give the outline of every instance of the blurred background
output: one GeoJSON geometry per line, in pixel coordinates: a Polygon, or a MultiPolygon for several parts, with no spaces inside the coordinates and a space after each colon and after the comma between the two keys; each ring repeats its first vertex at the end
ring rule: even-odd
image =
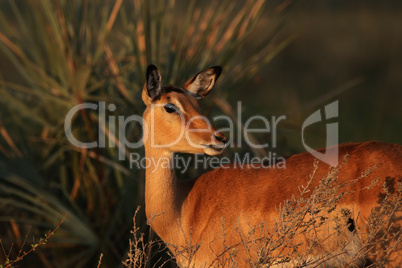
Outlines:
{"type": "MultiPolygon", "coordinates": [[[[144,207],[144,170],[131,168],[128,160],[118,160],[118,129],[109,129],[110,121],[100,118],[96,110],[83,110],[73,118],[73,135],[83,141],[98,140],[99,128],[109,147],[90,149],[74,147],[65,137],[64,120],[69,109],[83,102],[115,104],[117,109],[106,116],[141,115],[145,108],[140,97],[147,65],[153,63],[159,67],[165,84],[180,84],[201,70],[214,65],[222,65],[224,70],[212,94],[202,101],[203,110],[208,117],[225,114],[237,121],[236,109],[238,100],[242,102],[242,119],[258,114],[266,117],[286,115],[287,119],[278,124],[277,147],[259,151],[246,146],[228,149],[224,156],[249,152],[261,157],[271,151],[285,157],[305,151],[301,141],[301,125],[310,114],[334,101],[339,100],[339,118],[330,122],[338,122],[340,142],[378,140],[402,144],[402,49],[401,15],[402,7],[400,1],[368,1],[310,0],[296,1],[228,0],[204,2],[177,0],[126,1],[98,0],[15,1],[0,0],[0,265],[6,267],[16,260],[20,267],[96,267],[103,252],[102,267],[119,267],[127,257],[136,206],[144,207]],[[47,237],[58,226],[56,232],[47,237]]],[[[305,134],[307,143],[314,148],[325,146],[325,121],[311,126],[305,134]]],[[[130,142],[141,139],[139,124],[128,124],[124,134],[130,142]]],[[[135,219],[141,233],[149,234],[144,212],[142,208],[135,219]]],[[[265,134],[253,136],[260,144],[273,138],[265,134]]],[[[206,170],[187,171],[186,177],[194,178],[206,170]]],[[[124,154],[143,153],[143,149],[125,149],[124,154]]]]}

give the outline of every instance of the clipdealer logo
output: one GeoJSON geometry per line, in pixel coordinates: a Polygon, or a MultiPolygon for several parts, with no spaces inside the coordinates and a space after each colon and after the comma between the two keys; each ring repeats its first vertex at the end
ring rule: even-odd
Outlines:
{"type": "MultiPolygon", "coordinates": [[[[154,135],[152,125],[154,121],[151,120],[151,126],[148,126],[146,122],[142,120],[142,116],[138,115],[123,116],[107,115],[108,113],[116,111],[116,105],[112,104],[106,105],[105,101],[97,103],[84,103],[74,106],[66,115],[64,126],[66,137],[72,145],[82,148],[96,148],[117,147],[118,150],[119,160],[125,160],[128,156],[130,161],[144,161],[140,163],[147,163],[139,166],[146,168],[151,163],[164,163],[160,161],[141,160],[138,154],[131,155],[127,152],[127,148],[135,149],[143,146],[144,140],[149,137],[142,137],[137,141],[129,141],[126,136],[127,129],[128,125],[133,123],[150,133],[151,139],[151,147],[160,148],[172,146],[172,144],[155,144],[153,139],[154,135]],[[90,109],[98,112],[98,140],[85,142],[77,139],[73,133],[73,121],[81,109],[90,109]],[[114,137],[114,139],[109,139],[106,145],[106,135],[114,137]]],[[[309,116],[303,123],[301,129],[301,140],[303,145],[308,152],[318,159],[332,166],[338,165],[338,138],[339,134],[338,123],[333,121],[338,117],[338,101],[335,101],[316,111],[309,116]],[[326,120],[331,120],[331,123],[326,123],[326,151],[323,153],[313,149],[305,141],[305,133],[309,126],[326,120]]],[[[237,103],[237,114],[238,122],[234,122],[229,116],[223,115],[216,116],[212,118],[212,122],[225,121],[228,127],[217,130],[221,132],[228,133],[229,142],[229,146],[233,148],[241,148],[243,141],[251,148],[276,148],[278,135],[277,132],[278,124],[282,121],[287,119],[287,115],[273,116],[269,120],[265,117],[261,115],[255,115],[250,117],[243,123],[241,102],[237,103]],[[271,138],[270,143],[257,144],[250,137],[249,133],[269,133],[271,138]],[[258,128],[251,128],[252,122],[258,122],[264,127],[258,128]],[[235,128],[235,125],[244,127],[235,128]]],[[[269,157],[276,157],[275,161],[258,160],[254,157],[247,156],[242,158],[236,154],[233,158],[233,163],[240,162],[235,159],[247,159],[241,163],[248,161],[255,166],[258,162],[260,166],[269,161],[270,165],[277,162],[282,163],[285,161],[283,157],[277,156],[269,152],[269,157]]],[[[192,120],[186,125],[182,117],[182,129],[180,137],[177,142],[184,137],[188,139],[188,135],[184,135],[192,120]]],[[[210,121],[206,118],[201,116],[206,123],[211,127],[210,121]]],[[[193,145],[190,139],[188,144],[193,145]]],[[[223,164],[229,161],[225,159],[223,164]]],[[[187,163],[184,159],[180,161],[187,163]]],[[[218,161],[221,165],[223,161],[218,161]]],[[[213,163],[218,162],[215,159],[213,163]]]]}
{"type": "Polygon", "coordinates": [[[326,141],[325,145],[326,149],[325,153],[318,152],[306,144],[305,139],[304,133],[306,128],[311,125],[322,121],[331,119],[338,118],[338,101],[335,101],[327,105],[326,105],[323,111],[320,109],[316,111],[307,118],[303,123],[301,132],[302,136],[302,142],[307,151],[315,157],[320,160],[334,167],[338,165],[338,157],[339,153],[338,149],[339,139],[339,133],[338,122],[326,123],[326,141]],[[322,117],[322,111],[324,114],[324,120],[322,117]]]}

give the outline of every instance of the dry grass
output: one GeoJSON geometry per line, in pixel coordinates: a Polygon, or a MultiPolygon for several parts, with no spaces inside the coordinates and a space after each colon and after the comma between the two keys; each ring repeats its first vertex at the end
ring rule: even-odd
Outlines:
{"type": "MultiPolygon", "coordinates": [[[[353,219],[354,212],[341,207],[339,203],[342,197],[351,193],[342,191],[346,184],[341,185],[337,184],[337,175],[342,166],[347,164],[347,156],[344,161],[339,167],[333,169],[320,181],[320,185],[313,189],[309,186],[314,177],[319,163],[316,163],[308,185],[301,186],[299,195],[284,201],[282,206],[278,210],[278,219],[273,223],[262,223],[258,226],[253,226],[246,236],[241,230],[236,230],[242,241],[240,245],[231,245],[226,243],[225,236],[227,227],[222,222],[222,242],[225,250],[217,257],[210,267],[234,267],[243,266],[245,262],[249,267],[382,267],[386,266],[391,252],[401,245],[401,226],[392,225],[390,220],[401,210],[402,198],[402,187],[399,183],[397,191],[387,184],[383,184],[384,194],[380,206],[372,211],[371,216],[365,224],[367,228],[358,229],[355,225],[359,218],[353,219]],[[240,250],[247,252],[248,259],[244,260],[238,257],[240,250]],[[370,261],[375,258],[375,262],[370,261]]],[[[130,241],[128,257],[124,263],[124,267],[137,267],[168,266],[172,263],[158,259],[156,263],[153,257],[161,258],[158,252],[165,250],[164,244],[158,240],[145,241],[145,235],[139,232],[139,228],[134,223],[133,237],[130,241]]],[[[195,257],[198,247],[192,244],[190,240],[185,248],[175,248],[175,256],[170,254],[168,259],[174,260],[174,257],[184,258],[188,260],[188,267],[192,267],[191,260],[195,257]]],[[[372,167],[358,178],[351,180],[348,184],[354,184],[366,177],[377,167],[372,167]]],[[[369,190],[379,182],[375,179],[371,185],[360,191],[369,190]]]]}
{"type": "Polygon", "coordinates": [[[54,236],[55,233],[63,223],[63,219],[54,229],[50,231],[41,238],[36,241],[34,236],[33,241],[30,245],[27,240],[28,240],[29,233],[26,234],[25,238],[20,247],[19,250],[12,244],[6,251],[6,249],[1,239],[0,240],[0,246],[4,260],[2,260],[0,253],[0,268],[11,268],[16,267],[20,261],[22,261],[25,257],[34,252],[39,248],[45,246],[50,238],[54,236]],[[30,248],[28,249],[25,248],[29,245],[30,248]],[[15,255],[15,257],[11,257],[10,255],[15,255]],[[16,255],[14,254],[16,250],[17,251],[16,255]]]}

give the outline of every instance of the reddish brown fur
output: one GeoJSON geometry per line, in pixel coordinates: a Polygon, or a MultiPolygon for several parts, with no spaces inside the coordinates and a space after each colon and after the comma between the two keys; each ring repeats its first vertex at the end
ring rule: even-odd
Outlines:
{"type": "MultiPolygon", "coordinates": [[[[225,230],[230,243],[234,245],[240,243],[235,226],[240,226],[246,235],[249,228],[264,222],[269,226],[278,216],[277,210],[283,201],[299,194],[299,187],[307,184],[313,171],[314,157],[307,152],[290,157],[286,162],[286,169],[224,168],[222,167],[204,174],[197,179],[193,185],[182,184],[177,180],[171,167],[149,167],[146,172],[146,213],[153,229],[175,254],[182,247],[188,246],[191,240],[191,245],[201,245],[190,264],[183,255],[178,258],[179,265],[201,267],[210,265],[222,251],[222,222],[224,222],[225,230]]],[[[373,208],[379,206],[382,184],[386,178],[393,178],[394,182],[402,180],[402,146],[378,142],[347,143],[339,146],[340,162],[345,154],[350,155],[349,160],[340,170],[337,183],[344,183],[357,178],[369,168],[378,165],[369,176],[343,189],[354,193],[346,195],[340,202],[340,206],[354,212],[353,218],[358,220],[357,227],[363,226],[373,208]],[[380,178],[380,183],[371,190],[360,190],[371,184],[373,178],[380,178]]],[[[181,124],[177,117],[164,111],[163,106],[151,108],[151,103],[164,104],[171,102],[182,108],[186,122],[193,116],[199,115],[198,104],[192,95],[173,92],[161,95],[159,99],[153,102],[149,98],[144,87],[143,100],[148,106],[144,114],[144,120],[151,127],[151,109],[155,115],[154,133],[156,141],[160,143],[168,143],[177,137],[181,124]]],[[[155,159],[165,157],[171,160],[174,152],[202,153],[216,154],[204,148],[195,148],[189,145],[184,138],[175,146],[168,148],[152,148],[149,137],[145,142],[146,157],[155,159]]],[[[208,132],[188,133],[191,140],[200,144],[220,143],[211,137],[216,130],[212,129],[208,132]]],[[[310,188],[313,189],[324,176],[328,174],[329,168],[327,164],[320,162],[310,188]]],[[[391,256],[391,266],[395,267],[402,262],[400,251],[391,256]]],[[[205,128],[206,124],[203,120],[194,120],[192,128],[205,128]]],[[[185,83],[187,87],[192,85],[197,76],[185,83]]],[[[245,257],[245,252],[240,249],[238,259],[245,257]]],[[[149,131],[144,130],[144,138],[149,136],[149,131]]],[[[400,216],[395,224],[400,227],[400,216]]]]}
{"type": "MultiPolygon", "coordinates": [[[[278,215],[277,209],[283,201],[299,194],[299,186],[306,186],[313,171],[313,164],[315,159],[310,153],[301,153],[286,160],[286,169],[270,169],[240,168],[234,169],[218,168],[199,177],[186,198],[183,208],[185,212],[185,224],[181,223],[188,229],[192,226],[192,235],[193,241],[204,241],[213,231],[221,233],[221,217],[225,217],[225,225],[229,228],[236,225],[237,221],[244,215],[248,222],[253,226],[265,221],[273,223],[278,215]]],[[[342,184],[358,178],[364,172],[371,167],[378,165],[367,178],[363,178],[350,186],[341,189],[346,192],[355,191],[341,199],[339,206],[343,208],[348,208],[355,213],[353,218],[358,220],[357,225],[362,228],[369,216],[372,208],[379,207],[381,200],[381,191],[383,183],[387,177],[391,177],[400,182],[402,181],[402,146],[378,142],[343,144],[339,146],[341,157],[348,153],[351,157],[340,170],[337,183],[342,184]],[[376,187],[370,190],[359,190],[371,184],[374,178],[382,178],[376,187]]],[[[321,161],[310,186],[311,190],[318,186],[319,181],[329,172],[329,166],[321,161]]],[[[400,263],[400,257],[392,263],[400,263]]]]}

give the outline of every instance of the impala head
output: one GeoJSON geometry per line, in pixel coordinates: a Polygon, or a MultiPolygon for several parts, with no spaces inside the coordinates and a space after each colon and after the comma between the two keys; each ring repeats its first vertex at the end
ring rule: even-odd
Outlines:
{"type": "Polygon", "coordinates": [[[170,152],[199,153],[205,153],[209,155],[217,155],[227,146],[227,139],[213,128],[208,120],[200,112],[197,99],[205,97],[213,87],[221,72],[222,68],[218,66],[209,68],[199,73],[185,83],[182,87],[172,86],[162,86],[161,81],[161,76],[158,70],[153,64],[147,67],[146,82],[142,94],[142,98],[147,107],[143,117],[148,126],[144,128],[144,140],[147,146],[162,148],[170,152]]]}

